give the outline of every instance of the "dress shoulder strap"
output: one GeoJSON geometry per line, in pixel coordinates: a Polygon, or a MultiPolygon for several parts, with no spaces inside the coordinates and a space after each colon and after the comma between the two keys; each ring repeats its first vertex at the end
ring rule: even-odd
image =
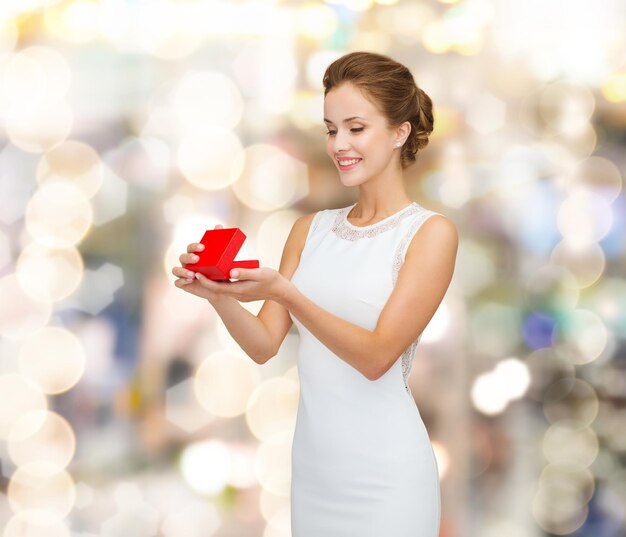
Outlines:
{"type": "Polygon", "coordinates": [[[393,269],[392,273],[394,286],[395,286],[399,273],[401,267],[404,262],[406,253],[409,245],[411,241],[423,223],[429,218],[434,215],[441,214],[423,207],[419,206],[421,210],[411,216],[410,222],[408,224],[396,247],[393,262],[393,269]]]}

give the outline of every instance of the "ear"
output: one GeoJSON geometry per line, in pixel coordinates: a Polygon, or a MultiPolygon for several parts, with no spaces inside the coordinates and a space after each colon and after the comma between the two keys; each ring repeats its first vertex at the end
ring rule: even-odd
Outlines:
{"type": "Polygon", "coordinates": [[[409,121],[406,121],[395,129],[395,142],[402,146],[405,142],[409,135],[411,131],[411,125],[409,121]]]}

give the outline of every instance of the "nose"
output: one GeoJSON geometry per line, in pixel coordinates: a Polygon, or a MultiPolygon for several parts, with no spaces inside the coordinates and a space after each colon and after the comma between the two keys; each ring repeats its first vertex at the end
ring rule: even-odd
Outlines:
{"type": "Polygon", "coordinates": [[[350,149],[350,145],[347,133],[340,129],[338,129],[335,135],[332,139],[333,149],[336,152],[346,151],[350,149]]]}

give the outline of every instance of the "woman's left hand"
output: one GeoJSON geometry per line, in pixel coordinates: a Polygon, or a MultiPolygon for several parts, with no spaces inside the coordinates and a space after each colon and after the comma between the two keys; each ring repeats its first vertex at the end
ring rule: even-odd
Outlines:
{"type": "Polygon", "coordinates": [[[276,270],[265,267],[258,268],[236,268],[231,271],[231,278],[235,278],[239,281],[214,281],[196,272],[196,278],[203,286],[216,293],[230,296],[241,302],[249,302],[259,300],[270,300],[281,303],[287,295],[291,282],[276,270]],[[233,271],[238,273],[235,277],[233,271]]]}

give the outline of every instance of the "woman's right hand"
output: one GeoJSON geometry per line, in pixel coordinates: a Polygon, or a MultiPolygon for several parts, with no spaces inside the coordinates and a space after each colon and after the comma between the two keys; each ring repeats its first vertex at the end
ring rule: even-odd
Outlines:
{"type": "MultiPolygon", "coordinates": [[[[181,288],[186,291],[212,302],[224,297],[211,291],[204,286],[197,280],[193,271],[184,267],[185,264],[194,263],[199,260],[195,252],[203,251],[205,246],[201,243],[192,243],[187,246],[187,253],[181,254],[179,258],[181,265],[173,268],[172,273],[179,278],[174,282],[176,286],[181,288]]],[[[214,229],[224,228],[221,224],[217,224],[214,229]]]]}

